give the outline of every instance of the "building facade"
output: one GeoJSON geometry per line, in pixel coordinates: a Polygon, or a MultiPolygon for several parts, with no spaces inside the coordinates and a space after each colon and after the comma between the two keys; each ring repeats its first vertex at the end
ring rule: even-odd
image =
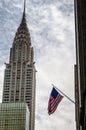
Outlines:
{"type": "Polygon", "coordinates": [[[80,117],[79,112],[79,94],[78,81],[78,76],[77,71],[78,73],[77,69],[77,65],[74,65],[74,76],[75,90],[75,116],[76,126],[76,130],[80,130],[80,124],[79,126],[80,121],[79,120],[80,118],[79,115],[80,117]]]}
{"type": "Polygon", "coordinates": [[[3,96],[2,102],[4,103],[8,103],[15,102],[13,103],[20,102],[26,102],[30,111],[30,115],[29,130],[34,130],[35,120],[35,94],[36,88],[35,90],[36,84],[36,78],[35,74],[36,72],[34,63],[34,50],[31,44],[31,40],[29,31],[27,26],[25,10],[25,1],[24,4],[24,9],[22,19],[19,28],[18,28],[13,42],[12,47],[10,50],[10,54],[9,63],[6,63],[6,66],[4,79],[3,96]]]}
{"type": "Polygon", "coordinates": [[[29,112],[28,107],[26,103],[0,103],[0,130],[29,130],[29,122],[28,124],[29,120],[29,112]]]}
{"type": "Polygon", "coordinates": [[[79,122],[80,130],[86,130],[86,0],[74,0],[75,4],[74,2],[75,6],[75,29],[76,33],[75,31],[76,35],[76,59],[77,69],[78,83],[78,87],[79,93],[78,91],[79,97],[79,102],[78,106],[79,110],[79,122]]]}

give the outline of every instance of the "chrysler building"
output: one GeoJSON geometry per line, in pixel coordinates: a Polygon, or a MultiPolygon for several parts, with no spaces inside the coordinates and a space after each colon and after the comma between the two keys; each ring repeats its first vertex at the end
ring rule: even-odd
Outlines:
{"type": "Polygon", "coordinates": [[[36,72],[34,63],[34,50],[32,46],[31,41],[30,34],[27,25],[26,19],[25,6],[26,2],[24,0],[24,9],[21,22],[19,27],[18,28],[14,38],[14,40],[11,48],[10,51],[9,63],[6,63],[5,74],[4,79],[3,96],[2,103],[15,103],[20,102],[20,103],[24,102],[27,103],[30,113],[29,130],[34,130],[35,120],[35,100],[36,82],[36,78],[35,74],[36,72]]]}

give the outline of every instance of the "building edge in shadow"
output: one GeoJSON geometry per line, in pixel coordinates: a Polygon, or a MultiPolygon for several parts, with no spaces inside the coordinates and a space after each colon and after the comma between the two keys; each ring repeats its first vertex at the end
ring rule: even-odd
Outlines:
{"type": "Polygon", "coordinates": [[[75,112],[78,118],[77,117],[76,125],[77,130],[86,130],[86,0],[74,0],[75,22],[75,27],[76,43],[76,66],[75,68],[76,72],[75,70],[77,77],[77,85],[76,84],[76,80],[75,83],[75,101],[77,105],[75,107],[75,112]],[[77,110],[78,108],[78,112],[77,114],[77,110]],[[77,87],[77,90],[76,88],[77,87]]]}

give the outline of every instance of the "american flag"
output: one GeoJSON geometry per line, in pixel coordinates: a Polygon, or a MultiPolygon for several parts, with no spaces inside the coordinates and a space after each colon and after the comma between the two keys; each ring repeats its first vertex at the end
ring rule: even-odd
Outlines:
{"type": "Polygon", "coordinates": [[[61,101],[63,97],[53,86],[52,92],[51,90],[51,93],[48,104],[48,113],[49,115],[55,112],[56,109],[58,105],[61,101]]]}

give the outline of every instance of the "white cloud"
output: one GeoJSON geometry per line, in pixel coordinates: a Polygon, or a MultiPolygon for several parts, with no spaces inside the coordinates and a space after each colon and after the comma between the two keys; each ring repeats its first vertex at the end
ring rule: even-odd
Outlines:
{"type": "MultiPolygon", "coordinates": [[[[74,114],[75,116],[74,109],[75,111],[74,104],[73,104],[65,98],[62,101],[53,115],[49,116],[48,116],[47,112],[47,108],[49,96],[52,88],[51,83],[55,84],[58,88],[65,92],[70,98],[74,99],[74,91],[73,66],[75,62],[74,35],[74,23],[73,8],[73,4],[72,0],[59,0],[61,1],[53,0],[54,1],[48,0],[29,0],[31,1],[27,1],[27,18],[28,26],[30,31],[32,42],[33,47],[34,45],[35,53],[35,58],[37,71],[36,99],[36,130],[39,130],[41,127],[41,130],[47,129],[48,130],[56,129],[67,130],[67,129],[74,130],[75,128],[75,119],[74,114]]],[[[0,11],[2,12],[0,15],[0,29],[1,27],[0,36],[1,36],[0,43],[0,58],[2,55],[2,59],[0,61],[0,83],[1,81],[0,98],[3,85],[4,71],[4,65],[1,65],[5,62],[8,62],[9,54],[9,50],[12,45],[13,39],[18,26],[19,26],[22,15],[22,8],[23,2],[15,0],[11,1],[12,0],[1,0],[0,5],[0,11]]]]}

